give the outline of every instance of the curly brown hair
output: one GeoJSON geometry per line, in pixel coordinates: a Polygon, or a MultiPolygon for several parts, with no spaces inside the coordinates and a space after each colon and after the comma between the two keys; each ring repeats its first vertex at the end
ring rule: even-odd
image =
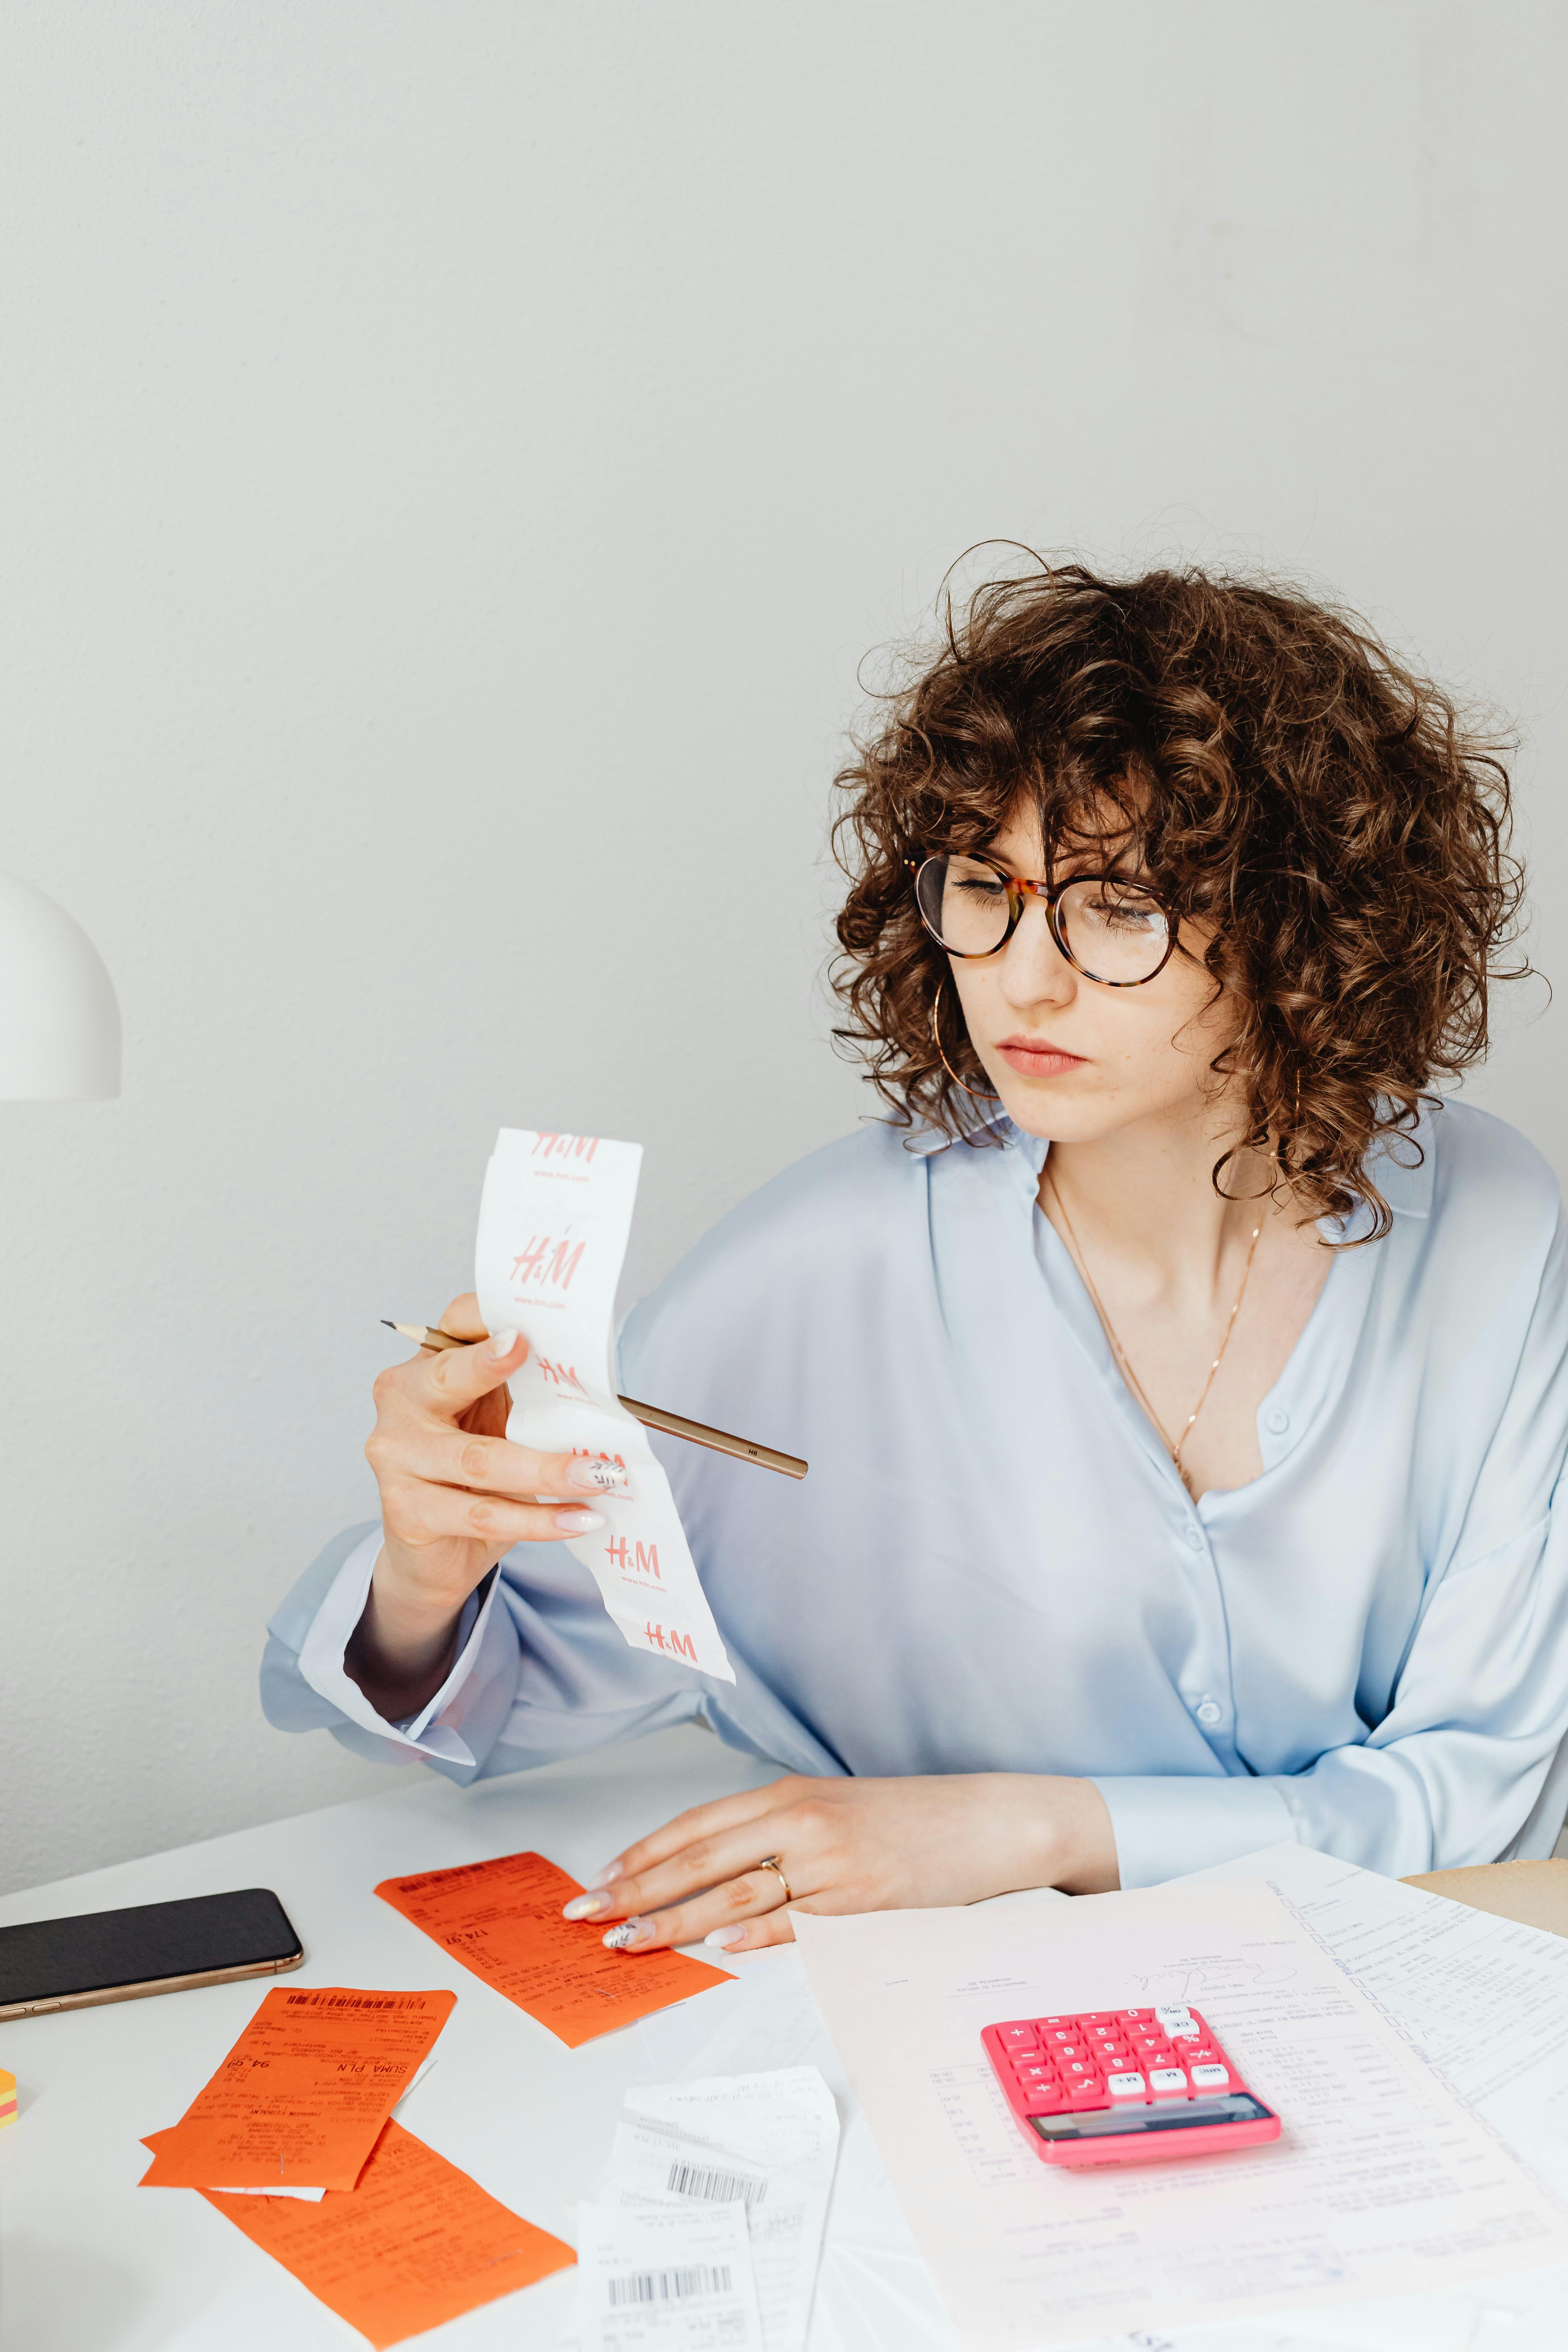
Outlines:
{"type": "MultiPolygon", "coordinates": [[[[1091,842],[1138,860],[1178,918],[1213,929],[1202,961],[1239,1010],[1236,1038],[1210,1065],[1216,1082],[1236,1089],[1251,1142],[1270,1151],[1309,1215],[1347,1218],[1359,1201],[1373,1213],[1368,1240],[1388,1230],[1389,1212],[1366,1167],[1378,1139],[1408,1132],[1436,1076],[1457,1075],[1485,1054],[1490,982],[1528,971],[1499,961],[1516,931],[1524,876],[1508,849],[1511,799],[1503,743],[1488,736],[1440,688],[1405,668],[1357,617],[1283,586],[1167,568],[1121,582],[1044,561],[1040,572],[984,584],[882,705],[835,782],[849,801],[834,824],[835,851],[852,885],[838,919],[834,983],[848,1019],[834,1034],[864,1059],[898,1122],[973,1136],[973,1123],[936,1048],[932,1013],[947,961],[919,921],[910,864],[932,850],[983,847],[1026,795],[1039,816],[1048,871],[1091,842]]],[[[960,1077],[985,1081],[958,1024],[947,1054],[960,1077]]]]}

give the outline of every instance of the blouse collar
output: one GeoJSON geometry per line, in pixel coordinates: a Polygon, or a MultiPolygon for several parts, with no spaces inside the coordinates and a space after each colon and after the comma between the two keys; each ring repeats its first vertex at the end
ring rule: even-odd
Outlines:
{"type": "MultiPolygon", "coordinates": [[[[1441,1101],[1428,1102],[1415,1129],[1380,1139],[1368,1158],[1365,1171],[1394,1215],[1424,1219],[1430,1215],[1433,1187],[1433,1122],[1442,1112],[1441,1101]]],[[[1049,1148],[1047,1140],[1020,1129],[1005,1110],[985,1111],[976,1104],[965,1134],[957,1139],[939,1129],[919,1127],[902,1139],[905,1150],[919,1157],[930,1157],[947,1150],[958,1139],[982,1149],[992,1142],[1017,1153],[1037,1185],[1049,1148]]],[[[1373,1213],[1363,1202],[1343,1220],[1327,1220],[1334,1240],[1353,1239],[1361,1227],[1370,1227],[1373,1213]]]]}

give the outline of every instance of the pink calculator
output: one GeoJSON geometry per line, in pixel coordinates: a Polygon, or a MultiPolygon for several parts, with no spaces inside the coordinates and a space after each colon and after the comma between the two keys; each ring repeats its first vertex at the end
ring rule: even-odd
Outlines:
{"type": "Polygon", "coordinates": [[[1234,2150],[1279,2137],[1281,2120],[1247,2088],[1238,2070],[1198,2011],[1184,2005],[1051,2015],[990,2025],[982,2031],[983,2044],[1013,2115],[1037,2156],[1048,2162],[1075,2167],[1234,2150]]]}

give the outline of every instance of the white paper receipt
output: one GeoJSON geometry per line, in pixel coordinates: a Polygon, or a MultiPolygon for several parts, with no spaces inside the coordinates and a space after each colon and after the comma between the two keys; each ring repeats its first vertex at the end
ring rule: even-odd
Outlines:
{"type": "Polygon", "coordinates": [[[584,2352],[763,2352],[744,2207],[731,2204],[664,2210],[639,2210],[593,2205],[579,2206],[577,2306],[584,2352]]]}
{"type": "Polygon", "coordinates": [[[805,2352],[819,2254],[839,2135],[837,2110],[827,2084],[814,2065],[629,2088],[599,2199],[605,2205],[645,2210],[688,2205],[740,2203],[745,2212],[765,2352],[805,2352]]]}
{"type": "Polygon", "coordinates": [[[569,1452],[621,1465],[629,1483],[593,1500],[607,1527],[568,1541],[568,1548],[593,1573],[606,1607],[628,1643],[726,1681],[735,1680],[689,1552],[667,1477],[640,1423],[617,1402],[612,1326],[615,1298],[631,1223],[642,1153],[639,1144],[529,1130],[501,1129],[486,1173],[476,1252],[476,1293],[488,1329],[517,1328],[529,1341],[529,1357],[510,1382],[513,1403],[507,1432],[512,1441],[543,1452],[569,1452]]]}

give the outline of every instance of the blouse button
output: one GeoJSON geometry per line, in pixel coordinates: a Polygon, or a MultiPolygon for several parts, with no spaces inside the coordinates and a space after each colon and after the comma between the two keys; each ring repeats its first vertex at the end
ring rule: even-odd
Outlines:
{"type": "Polygon", "coordinates": [[[1194,1710],[1195,1717],[1198,1722],[1205,1727],[1211,1727],[1222,1721],[1223,1708],[1211,1697],[1205,1696],[1199,1702],[1194,1710]]]}
{"type": "Polygon", "coordinates": [[[1194,1525],[1189,1525],[1185,1539],[1189,1548],[1194,1551],[1201,1551],[1204,1548],[1204,1538],[1200,1529],[1194,1525]]]}
{"type": "Polygon", "coordinates": [[[1287,1412],[1277,1406],[1268,1411],[1264,1417],[1265,1427],[1272,1433],[1278,1435],[1283,1434],[1289,1427],[1289,1417],[1287,1412]]]}

